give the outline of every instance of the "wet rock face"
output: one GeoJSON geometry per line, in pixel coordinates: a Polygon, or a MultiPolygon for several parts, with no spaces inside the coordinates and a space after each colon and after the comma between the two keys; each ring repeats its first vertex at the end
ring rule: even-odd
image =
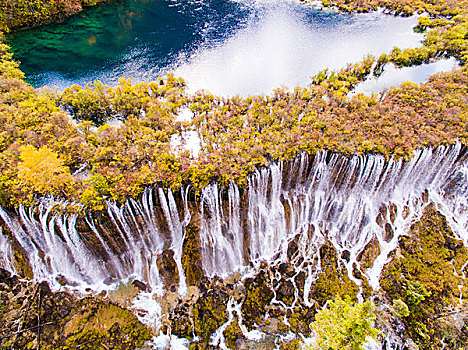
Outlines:
{"type": "Polygon", "coordinates": [[[12,245],[13,255],[13,263],[16,268],[16,272],[22,277],[28,279],[33,279],[33,274],[32,269],[28,260],[27,255],[24,250],[17,241],[14,236],[7,227],[1,219],[0,221],[0,231],[9,237],[12,245]]]}
{"type": "Polygon", "coordinates": [[[338,261],[338,259],[336,251],[331,243],[327,242],[320,249],[320,255],[322,264],[321,268],[322,270],[317,279],[313,284],[310,297],[317,302],[320,306],[324,305],[327,300],[334,299],[338,296],[348,295],[352,297],[356,297],[358,290],[358,286],[348,278],[347,271],[338,261]]]}
{"type": "Polygon", "coordinates": [[[52,293],[47,283],[38,283],[20,281],[17,277],[12,276],[6,271],[0,269],[0,348],[5,349],[71,349],[78,347],[85,349],[134,349],[150,338],[150,332],[147,327],[141,324],[131,312],[109,302],[93,297],[78,299],[74,296],[66,292],[52,293]]]}
{"type": "Polygon", "coordinates": [[[165,249],[162,253],[158,255],[157,262],[158,268],[160,272],[161,277],[163,281],[165,289],[175,293],[179,282],[179,276],[177,267],[176,263],[174,259],[174,251],[169,249],[165,249]]]}
{"type": "Polygon", "coordinates": [[[132,286],[133,286],[137,289],[141,291],[147,291],[149,290],[149,286],[145,283],[138,280],[134,280],[133,282],[132,280],[132,286]]]}
{"type": "Polygon", "coordinates": [[[380,245],[377,239],[378,238],[373,238],[368,244],[362,252],[358,255],[357,260],[361,265],[361,270],[363,271],[368,268],[372,266],[375,259],[380,255],[381,251],[380,245]]]}
{"type": "Polygon", "coordinates": [[[196,286],[199,282],[204,273],[202,268],[201,253],[200,245],[199,230],[197,226],[190,223],[186,228],[186,235],[183,246],[182,258],[182,262],[184,269],[186,277],[187,283],[190,286],[196,286]]]}
{"type": "Polygon", "coordinates": [[[266,308],[270,303],[274,295],[269,285],[269,277],[266,271],[260,271],[255,278],[247,279],[244,283],[246,292],[245,293],[245,299],[242,305],[242,313],[245,319],[245,325],[252,330],[254,324],[261,324],[261,318],[266,312],[266,308]]]}
{"type": "Polygon", "coordinates": [[[201,289],[204,291],[195,304],[192,309],[195,332],[202,340],[207,340],[223,323],[227,321],[227,314],[226,310],[230,294],[230,290],[220,281],[215,279],[214,281],[202,283],[201,289]]]}
{"type": "MultiPolygon", "coordinates": [[[[310,326],[318,309],[328,300],[340,295],[349,295],[355,298],[358,288],[354,283],[348,279],[344,267],[340,267],[337,252],[331,244],[326,243],[321,252],[322,262],[322,271],[318,274],[316,283],[312,284],[310,294],[311,307],[307,306],[303,298],[306,279],[305,269],[313,268],[298,258],[295,263],[287,261],[274,266],[263,263],[253,276],[244,278],[240,275],[223,280],[219,278],[209,279],[205,277],[199,281],[197,289],[198,293],[197,298],[180,299],[169,313],[172,334],[192,340],[195,335],[199,339],[190,345],[192,349],[211,349],[212,336],[223,324],[222,336],[227,347],[233,349],[275,349],[279,343],[282,349],[296,349],[301,344],[297,338],[287,340],[283,339],[289,334],[301,334],[306,336],[310,335],[310,326]],[[265,336],[261,340],[257,341],[247,339],[245,331],[258,330],[265,336]]],[[[291,257],[297,257],[298,252],[293,240],[289,250],[291,257]]]]}
{"type": "Polygon", "coordinates": [[[171,333],[177,335],[178,337],[185,338],[191,340],[193,339],[194,333],[192,306],[188,303],[179,303],[176,307],[171,313],[170,319],[171,321],[171,333]]]}

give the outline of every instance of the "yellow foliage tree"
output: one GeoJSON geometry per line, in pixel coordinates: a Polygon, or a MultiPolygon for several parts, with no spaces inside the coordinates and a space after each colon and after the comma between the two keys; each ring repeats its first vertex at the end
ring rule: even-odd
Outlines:
{"type": "Polygon", "coordinates": [[[18,165],[18,178],[23,185],[29,187],[32,191],[43,194],[55,194],[67,184],[71,182],[72,178],[68,167],[65,166],[63,160],[58,157],[57,153],[45,146],[38,149],[30,145],[20,147],[20,155],[21,161],[18,165]]]}

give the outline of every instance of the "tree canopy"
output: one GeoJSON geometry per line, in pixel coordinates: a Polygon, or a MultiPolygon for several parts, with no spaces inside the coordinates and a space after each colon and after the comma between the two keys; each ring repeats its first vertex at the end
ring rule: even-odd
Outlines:
{"type": "Polygon", "coordinates": [[[336,300],[328,302],[325,307],[316,314],[316,319],[311,325],[312,330],[314,331],[317,337],[315,343],[309,346],[309,350],[364,350],[363,345],[368,337],[376,338],[379,333],[378,329],[374,328],[375,315],[372,303],[368,301],[361,304],[353,304],[350,298],[346,297],[343,301],[339,296],[336,300]]]}

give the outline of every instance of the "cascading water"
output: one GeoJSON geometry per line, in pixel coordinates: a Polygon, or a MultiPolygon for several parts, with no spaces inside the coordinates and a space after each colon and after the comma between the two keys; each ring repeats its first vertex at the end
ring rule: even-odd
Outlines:
{"type": "Polygon", "coordinates": [[[51,213],[51,209],[57,204],[52,200],[44,200],[37,207],[37,213],[32,209],[26,210],[23,206],[19,206],[17,217],[10,216],[1,208],[0,215],[10,231],[26,254],[30,263],[35,279],[48,281],[53,285],[57,285],[56,278],[65,277],[71,285],[82,282],[91,284],[96,281],[101,281],[106,277],[100,262],[87,252],[84,241],[80,238],[75,228],[76,216],[59,216],[51,213]]]}
{"type": "Polygon", "coordinates": [[[13,253],[12,248],[9,241],[7,237],[2,234],[2,230],[0,226],[0,253],[1,251],[0,260],[0,267],[5,269],[11,273],[15,274],[16,273],[16,269],[13,263],[13,253]]]}
{"type": "MultiPolygon", "coordinates": [[[[168,226],[171,233],[171,247],[174,252],[174,259],[176,263],[179,275],[179,294],[184,295],[187,289],[184,270],[182,264],[182,254],[183,244],[185,237],[185,231],[183,225],[184,223],[180,221],[179,213],[171,190],[168,191],[167,200],[166,198],[163,189],[159,188],[159,193],[162,209],[167,219],[168,226]]],[[[189,213],[184,221],[190,221],[189,213]]]]}
{"type": "Polygon", "coordinates": [[[228,211],[223,210],[223,201],[217,185],[211,184],[202,191],[200,215],[201,220],[200,227],[200,239],[201,243],[203,268],[208,276],[212,276],[216,275],[225,277],[240,267],[244,265],[243,235],[241,230],[240,215],[240,204],[239,189],[235,184],[231,183],[228,192],[228,211]]]}
{"type": "MultiPolygon", "coordinates": [[[[408,233],[411,225],[419,220],[428,203],[434,202],[457,236],[468,245],[468,161],[461,144],[416,151],[414,157],[407,162],[371,155],[347,157],[324,150],[313,157],[303,153],[289,163],[274,163],[248,176],[248,186],[243,192],[232,182],[227,188],[212,184],[203,189],[199,203],[188,203],[188,188],[182,189],[179,201],[172,192],[159,189],[156,194],[150,189],[145,190],[140,201],[130,200],[121,206],[109,201],[106,215],[89,215],[83,219],[75,215],[60,215],[53,210],[59,203],[51,199],[44,199],[34,208],[19,207],[15,215],[0,208],[0,216],[6,229],[0,232],[1,266],[10,270],[15,271],[12,251],[13,241],[24,251],[31,265],[35,279],[48,281],[57,287],[57,281],[81,288],[90,287],[96,290],[107,288],[104,282],[110,278],[118,280],[137,279],[146,282],[154,292],[162,293],[163,281],[158,265],[158,257],[165,249],[171,249],[179,277],[179,295],[185,295],[187,288],[183,264],[184,244],[187,224],[198,225],[202,266],[206,275],[227,277],[235,271],[254,272],[265,260],[271,267],[289,259],[306,277],[302,299],[307,306],[312,305],[308,294],[321,269],[320,247],[328,240],[336,249],[339,261],[347,270],[349,278],[359,285],[363,282],[359,278],[366,278],[375,291],[379,288],[379,276],[392,251],[397,247],[399,237],[408,233]],[[380,254],[369,269],[361,270],[359,256],[372,240],[380,245],[380,254]],[[297,246],[297,254],[290,255],[289,246],[294,241],[297,246]],[[356,277],[355,270],[360,270],[361,277],[356,277]]],[[[298,299],[297,289],[294,304],[298,299]]]]}
{"type": "MultiPolygon", "coordinates": [[[[412,224],[419,219],[426,204],[433,200],[441,209],[446,208],[446,213],[456,232],[461,231],[456,225],[466,227],[467,215],[462,215],[465,208],[467,186],[465,181],[455,180],[465,173],[466,166],[465,161],[457,162],[461,152],[461,144],[452,147],[419,150],[409,162],[386,160],[383,156],[371,155],[350,158],[324,151],[312,158],[303,153],[294,161],[284,178],[283,164],[272,164],[267,168],[256,171],[248,180],[248,224],[249,249],[251,262],[266,260],[271,262],[285,260],[289,241],[299,235],[301,254],[310,261],[318,258],[317,251],[326,238],[332,242],[339,254],[341,262],[347,269],[350,278],[360,285],[359,280],[352,273],[354,267],[359,268],[358,256],[372,239],[377,239],[382,250],[373,267],[366,271],[371,286],[377,289],[379,276],[390,252],[396,248],[399,236],[404,235],[412,224]],[[427,189],[429,198],[422,197],[427,189]]],[[[232,231],[237,232],[241,224],[239,217],[229,220],[223,219],[217,185],[211,185],[203,191],[202,201],[210,210],[211,215],[207,216],[202,208],[202,232],[207,274],[212,275],[215,271],[227,274],[241,267],[220,257],[221,252],[239,251],[239,240],[231,243],[227,238],[232,231]]],[[[228,192],[229,203],[236,202],[236,198],[228,192]]],[[[466,237],[466,230],[457,234],[461,237],[466,237]]],[[[314,275],[313,271],[309,271],[309,276],[314,275]]]]}
{"type": "MultiPolygon", "coordinates": [[[[90,232],[78,232],[77,215],[60,215],[53,213],[55,208],[63,204],[55,201],[51,198],[41,201],[38,206],[28,210],[20,206],[16,215],[11,215],[0,207],[0,215],[9,231],[13,234],[15,239],[27,255],[35,280],[45,280],[57,288],[61,287],[57,282],[84,289],[91,288],[97,291],[108,288],[109,281],[113,279],[125,281],[132,278],[147,282],[155,291],[161,290],[162,284],[157,265],[157,256],[163,251],[165,243],[172,242],[177,263],[180,268],[180,291],[184,292],[186,285],[181,262],[181,250],[183,239],[182,223],[179,218],[175,202],[171,192],[166,196],[163,190],[159,191],[159,199],[163,214],[158,220],[154,206],[152,191],[148,189],[143,193],[141,203],[130,199],[122,207],[113,202],[107,202],[107,215],[110,220],[106,223],[90,216],[85,217],[85,221],[90,232]],[[169,227],[170,234],[165,233],[165,227],[169,227]]],[[[7,242],[2,234],[2,255],[7,259],[6,266],[13,266],[13,261],[6,252],[7,242]]]]}
{"type": "Polygon", "coordinates": [[[282,193],[281,189],[282,181],[282,165],[273,164],[267,169],[263,169],[254,173],[249,179],[249,204],[248,209],[249,227],[249,231],[253,233],[250,237],[250,256],[252,260],[265,259],[269,259],[277,252],[278,248],[287,236],[285,213],[281,197],[282,193]]]}
{"type": "Polygon", "coordinates": [[[430,191],[430,198],[438,204],[438,208],[445,217],[447,218],[448,222],[456,236],[468,246],[468,166],[467,161],[459,164],[456,170],[451,173],[446,182],[438,191],[430,191]]]}

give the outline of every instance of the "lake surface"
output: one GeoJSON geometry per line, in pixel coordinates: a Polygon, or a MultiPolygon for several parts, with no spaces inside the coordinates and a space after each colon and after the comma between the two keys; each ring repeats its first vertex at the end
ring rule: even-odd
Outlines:
{"type": "Polygon", "coordinates": [[[13,34],[8,37],[8,42],[28,79],[36,87],[46,85],[62,89],[76,83],[81,84],[97,79],[113,85],[123,75],[135,81],[151,80],[170,71],[185,78],[191,91],[202,89],[225,96],[267,93],[281,86],[293,87],[307,85],[312,75],[325,68],[338,69],[360,60],[368,53],[376,55],[390,52],[395,45],[401,48],[420,46],[423,37],[412,30],[418,19],[414,17],[404,18],[377,13],[367,14],[347,14],[326,10],[292,1],[277,0],[251,1],[203,0],[199,1],[147,0],[126,0],[104,5],[83,12],[61,23],[13,34]]]}
{"type": "Polygon", "coordinates": [[[455,70],[460,68],[457,60],[453,57],[451,58],[438,60],[438,61],[418,66],[410,67],[396,68],[391,64],[386,66],[384,71],[380,77],[371,77],[364,81],[358,84],[354,90],[354,94],[361,93],[368,95],[375,93],[379,93],[392,87],[401,85],[404,81],[411,81],[419,83],[426,82],[429,78],[429,77],[438,72],[446,72],[455,70]]]}

